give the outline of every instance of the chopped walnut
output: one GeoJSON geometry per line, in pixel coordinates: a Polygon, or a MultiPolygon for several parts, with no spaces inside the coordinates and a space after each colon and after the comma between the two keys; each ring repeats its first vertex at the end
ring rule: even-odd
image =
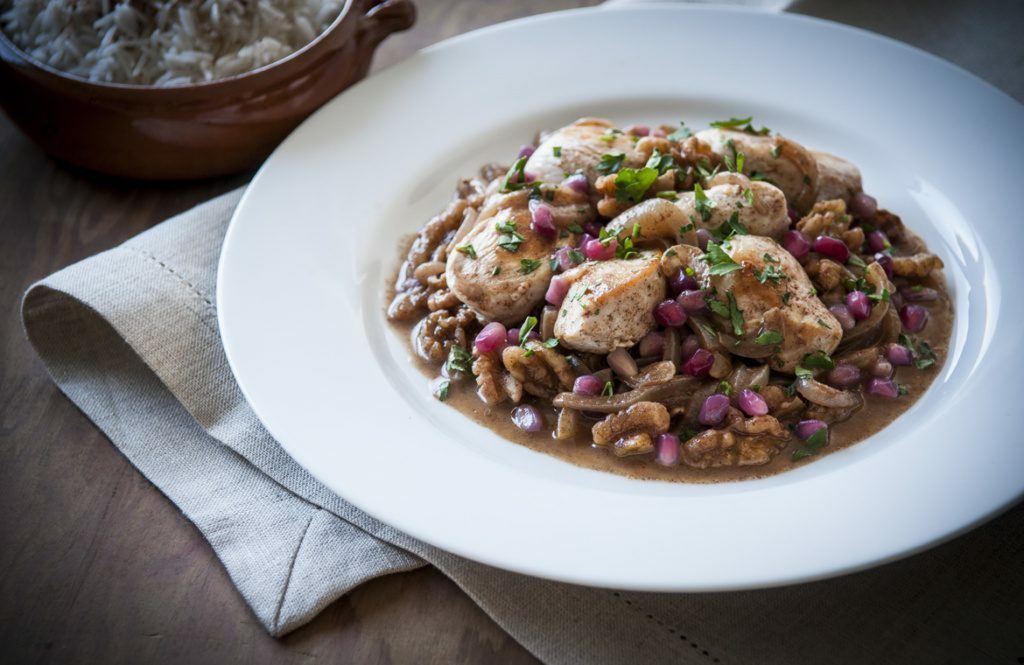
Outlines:
{"type": "Polygon", "coordinates": [[[394,320],[407,320],[419,315],[434,289],[414,277],[417,270],[423,263],[442,261],[447,251],[447,243],[461,222],[468,203],[462,199],[456,199],[449,204],[444,211],[427,222],[413,242],[401,267],[396,282],[396,293],[388,309],[388,317],[394,320]]]}
{"type": "Polygon", "coordinates": [[[688,440],[681,448],[683,462],[689,466],[701,469],[728,466],[750,466],[767,464],[783,447],[782,443],[773,439],[738,435],[728,430],[709,429],[688,440]]]}
{"type": "Polygon", "coordinates": [[[878,209],[873,222],[874,226],[886,233],[890,240],[894,242],[903,242],[906,238],[906,230],[899,216],[885,209],[878,209]]]}
{"type": "Polygon", "coordinates": [[[474,350],[475,357],[472,369],[478,388],[478,394],[481,400],[492,407],[507,400],[517,403],[521,402],[523,390],[522,384],[506,371],[497,352],[479,354],[474,350]]]}
{"type": "Polygon", "coordinates": [[[739,434],[754,436],[761,436],[785,440],[789,438],[789,432],[776,418],[770,415],[757,416],[745,418],[739,410],[731,407],[727,418],[728,428],[739,434]]]}
{"type": "Polygon", "coordinates": [[[615,442],[612,451],[615,456],[622,457],[650,453],[654,451],[654,444],[651,435],[646,433],[640,433],[619,439],[615,442]]]}
{"type": "Polygon", "coordinates": [[[431,293],[427,299],[427,308],[432,311],[443,310],[449,310],[461,304],[460,300],[452,291],[447,288],[442,288],[431,293]]]}
{"type": "Polygon", "coordinates": [[[551,399],[558,393],[571,390],[575,377],[575,373],[564,356],[552,349],[545,348],[542,344],[529,340],[525,347],[515,346],[506,347],[502,353],[502,361],[505,367],[514,378],[521,382],[526,392],[539,397],[551,399]]]}
{"type": "Polygon", "coordinates": [[[776,419],[792,417],[803,412],[806,405],[800,397],[795,395],[791,396],[786,390],[779,386],[775,385],[770,385],[763,388],[760,392],[765,399],[771,413],[776,419]]]}
{"type": "Polygon", "coordinates": [[[897,256],[893,257],[893,275],[903,277],[924,277],[930,274],[932,271],[942,269],[944,265],[941,259],[936,255],[922,252],[909,256],[897,256]]]}
{"type": "Polygon", "coordinates": [[[425,359],[437,363],[443,362],[447,357],[453,345],[458,345],[466,349],[468,336],[467,329],[476,319],[474,314],[466,306],[460,306],[454,314],[448,310],[439,310],[432,312],[421,321],[416,330],[415,345],[417,353],[425,359]]]}
{"type": "Polygon", "coordinates": [[[593,439],[597,445],[608,445],[618,440],[642,433],[653,435],[661,434],[667,431],[670,423],[670,417],[667,409],[663,404],[656,402],[639,402],[618,413],[610,414],[603,420],[595,424],[592,429],[593,439]]]}
{"type": "Polygon", "coordinates": [[[858,227],[855,227],[841,233],[840,238],[852,252],[859,253],[863,247],[865,240],[865,234],[862,228],[858,227]]]}
{"type": "Polygon", "coordinates": [[[815,203],[810,212],[797,222],[796,228],[810,238],[814,238],[820,235],[829,234],[838,236],[848,230],[851,219],[847,212],[845,201],[838,199],[826,201],[822,201],[815,203]]]}
{"type": "Polygon", "coordinates": [[[806,410],[803,417],[806,419],[815,419],[820,420],[828,424],[844,421],[860,408],[859,404],[853,407],[843,408],[827,407],[815,404],[811,404],[806,410]]]}
{"type": "Polygon", "coordinates": [[[813,266],[807,265],[807,274],[814,281],[820,292],[825,292],[842,286],[844,280],[853,279],[854,275],[848,269],[836,262],[830,259],[821,259],[815,262],[813,266]]]}

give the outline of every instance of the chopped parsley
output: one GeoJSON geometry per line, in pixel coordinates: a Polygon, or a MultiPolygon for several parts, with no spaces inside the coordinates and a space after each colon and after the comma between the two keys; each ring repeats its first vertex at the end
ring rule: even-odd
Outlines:
{"type": "Polygon", "coordinates": [[[743,192],[743,197],[747,204],[747,205],[752,206],[754,203],[754,196],[753,192],[750,188],[746,188],[743,192]]]}
{"type": "Polygon", "coordinates": [[[922,370],[929,368],[935,365],[937,361],[937,357],[928,343],[924,341],[919,341],[916,345],[912,339],[904,333],[900,333],[898,342],[910,350],[914,357],[914,365],[917,369],[922,370]]]}
{"type": "Polygon", "coordinates": [[[830,330],[831,328],[825,321],[819,318],[816,322],[823,328],[828,329],[830,330]]]}
{"type": "Polygon", "coordinates": [[[719,392],[723,393],[727,396],[731,396],[734,391],[733,386],[726,380],[721,380],[718,387],[719,392]]]}
{"type": "Polygon", "coordinates": [[[519,330],[518,345],[525,349],[524,356],[527,357],[533,355],[533,351],[525,347],[529,334],[536,326],[538,322],[537,317],[531,315],[526,317],[519,330]]]}
{"type": "Polygon", "coordinates": [[[656,170],[658,175],[662,175],[667,171],[675,167],[673,157],[669,154],[663,154],[657,149],[655,149],[645,165],[646,168],[652,168],[656,170]]]}
{"type": "Polygon", "coordinates": [[[714,275],[725,275],[740,269],[743,267],[736,262],[724,251],[720,245],[710,241],[707,246],[707,252],[701,257],[709,267],[709,274],[714,275]]]}
{"type": "Polygon", "coordinates": [[[596,168],[597,172],[606,175],[617,172],[621,167],[626,157],[625,153],[620,151],[612,151],[602,155],[599,163],[596,168]]]}
{"type": "Polygon", "coordinates": [[[559,340],[556,338],[549,338],[542,343],[543,348],[554,348],[559,344],[559,340]]]}
{"type": "Polygon", "coordinates": [[[891,296],[889,291],[886,289],[884,289],[879,293],[868,294],[869,299],[875,302],[880,302],[884,301],[887,302],[891,300],[891,296]]]}
{"type": "Polygon", "coordinates": [[[765,126],[755,130],[752,124],[752,115],[745,118],[737,118],[733,117],[728,120],[711,122],[709,126],[720,129],[737,129],[755,135],[765,135],[769,134],[771,130],[765,126]]]}
{"type": "Polygon", "coordinates": [[[568,226],[567,229],[570,232],[576,234],[580,234],[584,232],[584,230],[581,225],[577,223],[573,223],[568,226]]]}
{"type": "Polygon", "coordinates": [[[500,265],[494,267],[491,272],[491,276],[496,276],[500,274],[502,269],[500,265]]]}
{"type": "Polygon", "coordinates": [[[601,395],[610,397],[614,395],[614,386],[612,381],[608,379],[605,383],[602,390],[601,395]]]}
{"type": "Polygon", "coordinates": [[[459,252],[467,255],[472,259],[477,259],[477,254],[475,249],[472,244],[468,244],[457,248],[459,252]]]}
{"type": "Polygon", "coordinates": [[[450,380],[444,379],[438,383],[434,395],[439,401],[445,401],[449,398],[450,384],[450,380]]]}
{"type": "Polygon", "coordinates": [[[702,181],[706,182],[713,177],[719,172],[720,166],[716,165],[713,170],[709,170],[709,164],[707,160],[702,158],[695,165],[696,170],[702,181]]]}
{"type": "Polygon", "coordinates": [[[530,184],[526,182],[525,169],[525,165],[527,161],[527,157],[520,157],[512,166],[508,171],[504,179],[500,191],[504,193],[520,190],[530,184]]]}
{"type": "Polygon", "coordinates": [[[520,262],[520,270],[522,274],[529,274],[533,272],[539,268],[542,263],[543,262],[539,260],[523,259],[520,262]]]}
{"type": "Polygon", "coordinates": [[[671,190],[666,191],[661,191],[656,193],[656,198],[666,199],[672,201],[678,200],[678,196],[676,192],[671,190]]]}
{"type": "Polygon", "coordinates": [[[615,179],[615,196],[618,201],[635,203],[640,201],[646,192],[658,177],[658,169],[645,167],[641,169],[624,168],[620,170],[615,179]]]}
{"type": "Polygon", "coordinates": [[[784,272],[778,265],[767,265],[763,271],[761,271],[754,269],[754,274],[760,284],[764,284],[769,281],[777,283],[781,280],[787,278],[784,272]]]}
{"type": "Polygon", "coordinates": [[[780,157],[782,146],[777,144],[776,146],[772,147],[770,152],[772,157],[776,158],[780,157]]]}
{"type": "Polygon", "coordinates": [[[498,239],[497,245],[509,252],[516,252],[525,238],[517,231],[516,223],[510,219],[503,222],[496,223],[495,228],[501,234],[498,239]]]}
{"type": "Polygon", "coordinates": [[[814,432],[803,444],[801,448],[795,451],[792,456],[793,461],[797,461],[804,458],[816,454],[821,448],[825,446],[828,440],[828,427],[826,426],[814,432]]]}
{"type": "Polygon", "coordinates": [[[733,140],[734,139],[729,138],[726,143],[732,153],[732,156],[726,155],[722,158],[728,170],[733,172],[742,173],[745,163],[745,154],[737,149],[733,140]]]}
{"type": "Polygon", "coordinates": [[[613,142],[616,136],[623,133],[620,129],[616,128],[609,128],[602,136],[598,137],[601,140],[609,143],[613,142]]]}
{"type": "Polygon", "coordinates": [[[786,291],[784,293],[782,297],[782,303],[784,304],[788,304],[792,294],[790,292],[786,291]]]}
{"type": "Polygon", "coordinates": [[[813,378],[813,372],[810,370],[801,366],[797,366],[794,371],[797,378],[803,380],[808,380],[813,378]]]}
{"type": "Polygon", "coordinates": [[[749,235],[749,231],[743,224],[739,222],[739,215],[738,211],[734,211],[728,220],[717,228],[712,230],[711,233],[723,241],[727,240],[735,235],[749,235]]]}
{"type": "Polygon", "coordinates": [[[573,262],[578,264],[583,262],[585,260],[585,256],[578,250],[573,248],[574,249],[570,249],[568,253],[569,257],[573,262]]]}
{"type": "Polygon", "coordinates": [[[767,329],[755,338],[755,344],[763,346],[773,346],[783,343],[784,338],[781,332],[773,330],[767,329]]]}
{"type": "Polygon", "coordinates": [[[735,336],[740,337],[744,334],[744,326],[745,322],[742,313],[739,309],[732,291],[728,291],[727,294],[730,318],[735,336]]]}
{"type": "Polygon", "coordinates": [[[695,202],[696,208],[704,222],[710,218],[712,209],[716,206],[715,202],[708,198],[704,190],[699,183],[694,183],[695,202]]]}
{"type": "Polygon", "coordinates": [[[711,311],[723,317],[729,318],[729,309],[719,300],[712,295],[710,294],[705,296],[705,301],[711,311]]]}
{"type": "Polygon", "coordinates": [[[680,128],[667,136],[668,140],[673,141],[678,141],[692,136],[692,132],[686,125],[684,121],[680,121],[680,128]]]}
{"type": "Polygon", "coordinates": [[[802,358],[802,365],[807,368],[829,370],[834,369],[834,362],[828,354],[820,350],[813,353],[807,354],[802,358]]]}
{"type": "Polygon", "coordinates": [[[552,148],[552,152],[554,157],[560,157],[562,149],[561,146],[553,146],[552,148]]]}
{"type": "Polygon", "coordinates": [[[862,270],[865,270],[867,266],[861,258],[855,254],[851,253],[849,258],[847,262],[851,265],[862,270]]]}
{"type": "Polygon", "coordinates": [[[446,365],[449,372],[461,372],[465,374],[471,374],[472,361],[472,357],[464,348],[457,344],[453,344],[449,352],[446,365]]]}

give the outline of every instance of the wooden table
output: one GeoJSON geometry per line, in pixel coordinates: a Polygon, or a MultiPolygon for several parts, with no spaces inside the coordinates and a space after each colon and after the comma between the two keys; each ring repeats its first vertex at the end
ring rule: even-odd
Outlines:
{"type": "MultiPolygon", "coordinates": [[[[329,607],[311,623],[278,641],[268,636],[248,609],[203,537],[54,386],[23,335],[20,314],[20,297],[29,284],[64,266],[117,245],[175,213],[246,182],[251,174],[199,183],[166,185],[119,182],[66,168],[50,160],[0,116],[0,305],[2,309],[0,360],[0,662],[7,663],[298,663],[318,662],[393,663],[536,663],[535,659],[509,637],[451,582],[432,567],[369,582],[329,607]]],[[[392,63],[435,41],[484,25],[544,11],[596,4],[598,0],[420,0],[417,27],[390,39],[379,49],[375,69],[392,63]]]]}

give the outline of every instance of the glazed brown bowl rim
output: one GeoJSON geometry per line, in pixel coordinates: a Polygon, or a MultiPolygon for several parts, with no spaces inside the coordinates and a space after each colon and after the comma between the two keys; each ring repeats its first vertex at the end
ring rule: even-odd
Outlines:
{"type": "Polygon", "coordinates": [[[208,91],[221,87],[231,87],[265,78],[275,70],[290,65],[319,48],[342,23],[348,16],[359,0],[344,0],[344,4],[336,18],[311,41],[284,57],[246,72],[212,80],[173,86],[159,86],[148,84],[132,84],[95,81],[65,72],[40,61],[17,46],[4,30],[0,28],[0,46],[8,48],[27,65],[40,74],[56,78],[59,82],[90,89],[99,92],[107,92],[120,95],[160,96],[194,92],[199,93],[208,91]]]}

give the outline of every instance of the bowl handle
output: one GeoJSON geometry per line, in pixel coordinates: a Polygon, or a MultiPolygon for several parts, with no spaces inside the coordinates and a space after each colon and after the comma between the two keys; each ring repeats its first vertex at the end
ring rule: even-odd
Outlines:
{"type": "Polygon", "coordinates": [[[365,44],[372,50],[385,38],[395,32],[405,30],[412,26],[416,18],[416,9],[411,0],[361,0],[357,3],[360,13],[358,28],[358,40],[361,45],[365,44]]]}

